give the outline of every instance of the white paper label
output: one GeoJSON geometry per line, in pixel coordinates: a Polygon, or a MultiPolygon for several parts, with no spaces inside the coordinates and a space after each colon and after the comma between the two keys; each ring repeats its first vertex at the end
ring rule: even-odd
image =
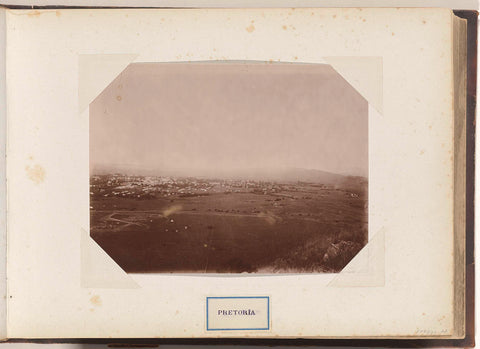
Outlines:
{"type": "Polygon", "coordinates": [[[206,297],[206,331],[252,330],[261,330],[265,331],[270,330],[270,300],[268,296],[253,296],[249,297],[206,297]]]}

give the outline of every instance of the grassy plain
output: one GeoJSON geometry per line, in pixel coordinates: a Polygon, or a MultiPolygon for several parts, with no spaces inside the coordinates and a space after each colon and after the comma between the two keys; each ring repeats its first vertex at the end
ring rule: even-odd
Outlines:
{"type": "Polygon", "coordinates": [[[236,273],[249,272],[268,273],[289,272],[296,273],[319,272],[339,272],[367,242],[367,182],[362,182],[342,186],[330,187],[300,182],[295,184],[293,189],[272,193],[255,193],[251,191],[210,193],[202,195],[164,197],[160,195],[147,199],[110,197],[91,197],[91,237],[127,272],[142,273],[149,272],[186,273],[236,273]]]}

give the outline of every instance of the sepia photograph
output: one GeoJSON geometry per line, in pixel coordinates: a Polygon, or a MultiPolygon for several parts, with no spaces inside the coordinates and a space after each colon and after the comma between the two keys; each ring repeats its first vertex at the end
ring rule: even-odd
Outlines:
{"type": "Polygon", "coordinates": [[[89,106],[90,166],[90,236],[126,273],[255,273],[259,274],[296,273],[339,273],[368,242],[368,103],[331,65],[233,61],[229,62],[131,63],[89,106]]]}

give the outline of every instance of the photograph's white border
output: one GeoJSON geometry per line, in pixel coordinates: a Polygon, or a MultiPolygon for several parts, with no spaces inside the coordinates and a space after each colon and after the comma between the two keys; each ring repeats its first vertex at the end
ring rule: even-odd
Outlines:
{"type": "MultiPolygon", "coordinates": [[[[165,275],[153,273],[149,274],[126,274],[101,248],[88,234],[89,226],[81,229],[82,236],[81,241],[81,281],[82,287],[89,288],[133,288],[144,287],[151,288],[160,287],[165,275]]],[[[348,57],[323,57],[315,64],[329,64],[354,88],[363,96],[368,103],[368,119],[381,117],[381,112],[383,108],[383,70],[382,57],[346,56],[348,57]]],[[[80,117],[89,119],[89,105],[131,63],[146,63],[137,59],[138,54],[89,54],[79,56],[79,101],[78,101],[80,117]]],[[[380,287],[384,285],[385,279],[385,241],[384,230],[373,232],[369,230],[368,243],[349,263],[339,274],[323,274],[320,279],[330,287],[380,287]]],[[[276,276],[282,275],[237,275],[233,274],[223,275],[203,275],[199,274],[194,277],[223,277],[276,276]]],[[[313,62],[304,61],[298,62],[286,62],[282,61],[273,63],[305,64],[313,62]]],[[[201,63],[215,64],[220,61],[210,60],[201,63]]],[[[233,59],[225,62],[237,62],[233,59]]],[[[179,63],[179,61],[173,61],[169,63],[179,63]]],[[[88,188],[84,189],[89,192],[88,188]]]]}

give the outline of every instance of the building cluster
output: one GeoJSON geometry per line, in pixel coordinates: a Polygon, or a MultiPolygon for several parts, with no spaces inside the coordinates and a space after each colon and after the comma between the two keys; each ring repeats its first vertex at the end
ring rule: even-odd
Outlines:
{"type": "Polygon", "coordinates": [[[90,195],[97,198],[104,197],[115,197],[126,198],[147,199],[154,198],[159,196],[168,197],[174,196],[179,197],[200,196],[216,193],[229,193],[252,192],[258,194],[273,194],[278,193],[284,189],[284,185],[276,183],[264,181],[243,180],[231,179],[203,179],[190,177],[186,178],[180,178],[161,176],[156,177],[150,176],[132,176],[115,174],[113,175],[95,175],[90,178],[90,195]]]}

